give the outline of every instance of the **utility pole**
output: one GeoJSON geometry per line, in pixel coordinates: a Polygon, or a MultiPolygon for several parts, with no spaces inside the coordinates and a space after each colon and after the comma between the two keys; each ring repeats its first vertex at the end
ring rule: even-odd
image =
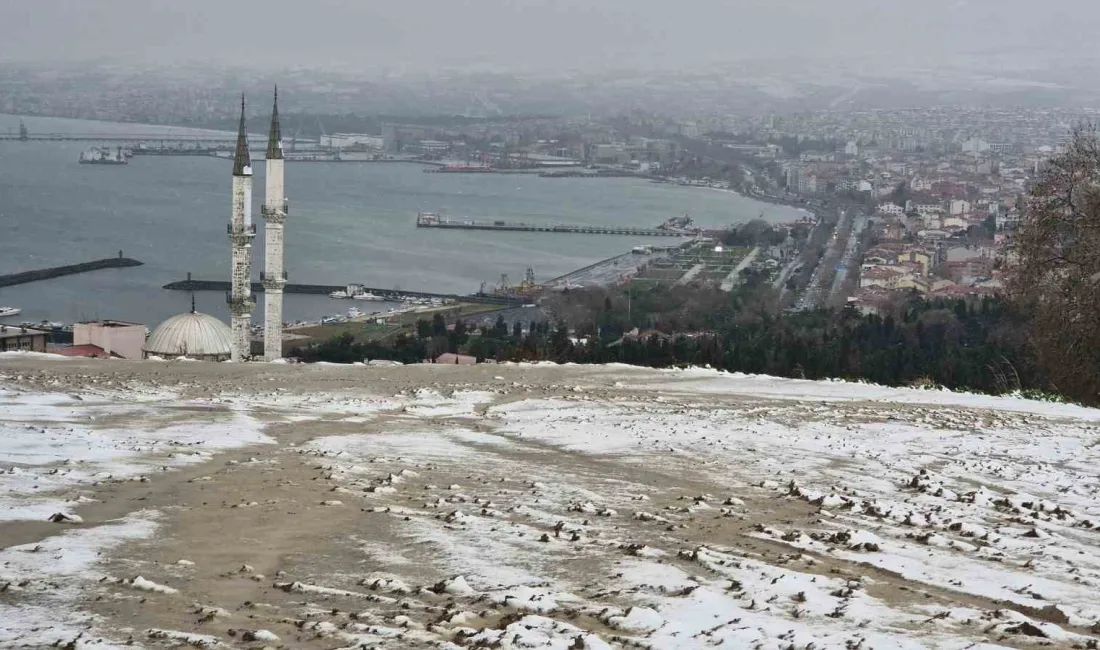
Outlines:
{"type": "Polygon", "coordinates": [[[628,325],[632,326],[632,287],[633,277],[627,279],[628,285],[628,325]]]}

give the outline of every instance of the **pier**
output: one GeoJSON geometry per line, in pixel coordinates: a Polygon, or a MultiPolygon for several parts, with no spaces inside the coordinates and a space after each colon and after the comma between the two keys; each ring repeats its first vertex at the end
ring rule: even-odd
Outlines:
{"type": "MultiPolygon", "coordinates": [[[[165,149],[168,144],[205,148],[224,149],[235,146],[237,134],[231,133],[220,134],[212,133],[203,134],[195,133],[125,133],[115,134],[93,133],[29,133],[21,129],[19,133],[0,133],[0,141],[33,143],[38,142],[90,142],[123,146],[132,145],[139,145],[143,143],[156,144],[165,149]]],[[[249,134],[249,142],[266,142],[267,134],[249,134]]],[[[298,139],[297,145],[315,145],[316,141],[298,139]]],[[[253,145],[254,150],[263,152],[264,147],[253,145]]]]}
{"type": "Polygon", "coordinates": [[[45,142],[93,142],[116,143],[122,144],[148,142],[198,143],[229,146],[235,143],[236,136],[232,134],[221,135],[127,134],[54,133],[53,133],[42,133],[22,135],[0,134],[0,141],[45,142]]]}
{"type": "Polygon", "coordinates": [[[120,250],[119,257],[109,258],[71,265],[22,272],[4,275],[0,275],[0,287],[11,286],[104,269],[115,268],[123,268],[141,266],[142,262],[129,258],[123,257],[120,250]]]}
{"type": "MultiPolygon", "coordinates": [[[[470,295],[448,294],[362,287],[364,291],[383,297],[386,301],[399,302],[407,298],[435,298],[458,301],[512,306],[522,304],[523,300],[503,296],[483,295],[470,295]]],[[[226,292],[230,290],[230,281],[196,280],[189,279],[166,284],[163,288],[169,290],[192,291],[219,291],[226,292]]],[[[336,291],[344,291],[348,285],[287,284],[284,289],[284,293],[328,295],[336,291]]],[[[262,282],[254,282],[251,290],[255,294],[264,292],[264,288],[262,282]]],[[[357,304],[361,301],[348,300],[349,303],[357,304]]]]}
{"type": "Polygon", "coordinates": [[[418,214],[416,225],[420,228],[433,228],[452,229],[531,232],[577,234],[643,236],[676,237],[693,237],[696,233],[672,229],[652,228],[641,228],[625,226],[605,226],[554,224],[533,224],[500,220],[488,221],[464,220],[452,220],[426,213],[418,214]]]}

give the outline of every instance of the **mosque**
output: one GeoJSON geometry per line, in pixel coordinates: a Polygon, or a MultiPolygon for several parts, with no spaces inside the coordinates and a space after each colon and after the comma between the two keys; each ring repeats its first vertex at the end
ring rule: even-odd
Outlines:
{"type": "Polygon", "coordinates": [[[221,321],[211,315],[199,313],[192,308],[191,312],[174,316],[160,324],[147,339],[144,348],[147,357],[158,357],[167,359],[183,357],[203,361],[223,361],[231,358],[233,341],[230,329],[221,321]]]}
{"type": "MultiPolygon", "coordinates": [[[[252,315],[255,303],[252,293],[252,243],[257,229],[252,220],[252,165],[245,128],[245,102],[242,94],[239,128],[233,162],[231,216],[227,231],[231,246],[231,289],[227,296],[231,319],[229,326],[213,316],[196,312],[193,300],[191,312],[175,316],[160,324],[147,339],[144,348],[145,355],[168,359],[184,357],[212,361],[231,360],[237,362],[252,360],[251,343],[252,315]]],[[[283,264],[284,225],[289,208],[284,193],[284,164],[276,88],[266,155],[266,176],[265,201],[260,211],[265,221],[265,265],[260,277],[265,293],[264,360],[271,361],[282,357],[282,318],[283,294],[287,279],[283,264]]]]}

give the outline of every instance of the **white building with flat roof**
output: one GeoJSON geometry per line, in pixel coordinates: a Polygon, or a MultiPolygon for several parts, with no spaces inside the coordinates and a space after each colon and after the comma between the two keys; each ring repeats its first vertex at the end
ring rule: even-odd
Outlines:
{"type": "Polygon", "coordinates": [[[385,137],[381,135],[359,134],[335,133],[321,136],[319,143],[321,147],[337,149],[348,148],[357,146],[381,151],[385,149],[385,137]]]}

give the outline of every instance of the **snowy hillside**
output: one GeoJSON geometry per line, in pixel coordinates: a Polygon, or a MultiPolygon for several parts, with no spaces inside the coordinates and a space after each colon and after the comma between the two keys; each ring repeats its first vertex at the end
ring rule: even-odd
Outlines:
{"type": "Polygon", "coordinates": [[[6,356],[0,364],[0,647],[73,643],[77,647],[139,646],[377,648],[890,648],[1095,647],[1100,628],[1100,411],[1035,401],[861,385],[621,367],[512,366],[355,368],[62,361],[6,356]]]}

